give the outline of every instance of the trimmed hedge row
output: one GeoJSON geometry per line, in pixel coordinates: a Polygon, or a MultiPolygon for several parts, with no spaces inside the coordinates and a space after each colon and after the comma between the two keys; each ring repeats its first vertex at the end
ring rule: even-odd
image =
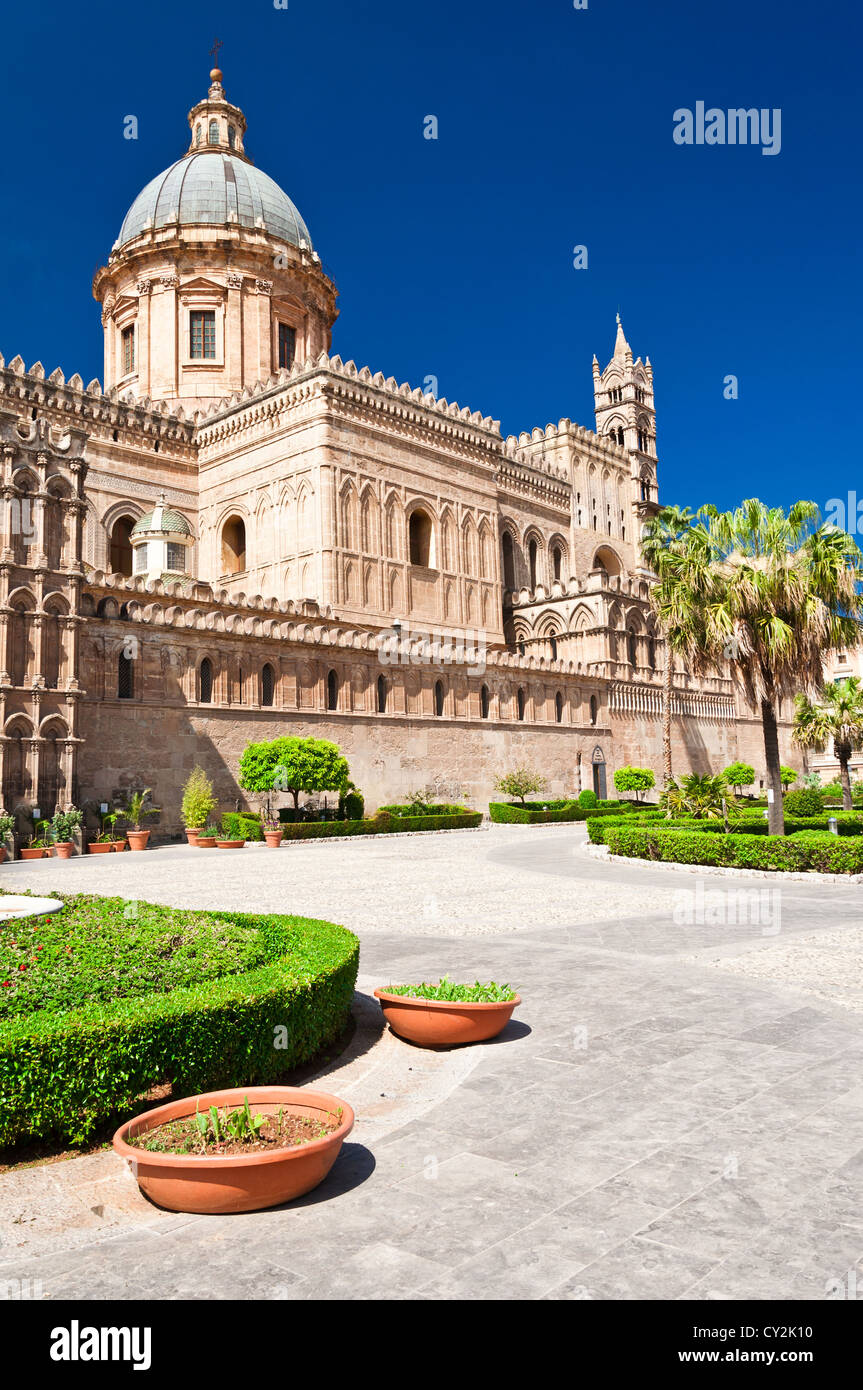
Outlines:
{"type": "Polygon", "coordinates": [[[248,841],[264,841],[264,835],[260,817],[249,813],[237,812],[227,812],[222,815],[221,824],[223,837],[233,839],[244,839],[248,841]]]}
{"type": "Polygon", "coordinates": [[[556,803],[544,803],[533,802],[522,805],[518,803],[489,803],[489,814],[492,822],[515,824],[539,824],[588,820],[597,817],[611,816],[629,819],[635,809],[645,810],[636,803],[612,803],[592,807],[579,804],[575,801],[556,803]],[[625,815],[626,806],[632,806],[632,811],[625,815]]]}
{"type": "Polygon", "coordinates": [[[175,1094],[188,1095],[210,1089],[274,1083],[337,1037],[348,1021],[359,961],[359,941],[353,933],[333,923],[297,917],[212,912],[212,919],[259,929],[265,941],[270,962],[248,972],[173,991],[89,1005],[59,1013],[46,1009],[13,1018],[0,1026],[0,1147],[52,1134],[76,1145],[86,1140],[98,1126],[130,1108],[151,1086],[171,1081],[175,1094]]]}
{"type": "MultiPolygon", "coordinates": [[[[677,831],[691,831],[703,834],[726,834],[723,821],[714,819],[682,818],[666,819],[663,812],[652,812],[637,819],[639,823],[661,823],[661,829],[677,831]]],[[[588,819],[588,834],[592,843],[598,844],[607,843],[607,835],[610,829],[619,825],[632,825],[632,818],[617,817],[602,820],[588,819]]],[[[829,831],[827,816],[800,818],[785,816],[786,836],[805,831],[829,831]]],[[[730,824],[727,834],[736,835],[766,836],[769,832],[767,819],[746,817],[730,824]]],[[[837,817],[837,829],[840,836],[863,836],[863,818],[852,813],[837,817]]]]}
{"type": "Polygon", "coordinates": [[[282,827],[284,840],[295,840],[371,834],[402,833],[409,831],[433,831],[466,828],[475,828],[482,823],[482,812],[464,812],[459,814],[426,816],[386,816],[356,821],[341,821],[314,823],[287,824],[282,827]]]}
{"type": "Polygon", "coordinates": [[[800,872],[814,871],[841,874],[863,873],[863,843],[847,843],[828,833],[823,836],[811,833],[804,838],[797,839],[784,836],[763,836],[747,834],[723,835],[705,835],[699,831],[616,826],[608,830],[606,842],[611,853],[628,857],[691,864],[800,872]]]}

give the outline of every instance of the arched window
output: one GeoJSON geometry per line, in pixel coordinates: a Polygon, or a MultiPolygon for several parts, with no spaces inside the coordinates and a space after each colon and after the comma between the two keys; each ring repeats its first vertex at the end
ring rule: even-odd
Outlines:
{"type": "Polygon", "coordinates": [[[245,525],[242,519],[235,516],[225,522],[222,533],[222,573],[226,575],[242,573],[246,568],[246,538],[245,525]]]}
{"type": "Polygon", "coordinates": [[[591,725],[596,725],[597,721],[597,713],[598,713],[596,696],[592,695],[590,698],[590,721],[591,725]]]}
{"type": "Polygon", "coordinates": [[[338,679],[336,671],[331,669],[328,674],[327,679],[327,710],[335,710],[338,708],[338,679]]]}
{"type": "Polygon", "coordinates": [[[555,546],[552,551],[553,577],[554,581],[560,581],[562,573],[562,552],[560,546],[555,546]]]}
{"type": "Polygon", "coordinates": [[[558,691],[555,697],[555,717],[558,724],[562,723],[564,703],[562,692],[558,691]]]}
{"type": "Polygon", "coordinates": [[[200,666],[199,676],[200,698],[201,703],[212,703],[213,675],[212,663],[209,658],[204,658],[200,666]]]}
{"type": "Polygon", "coordinates": [[[131,576],[133,572],[133,559],[131,541],[131,534],[136,519],[128,515],[124,515],[115,521],[111,531],[110,542],[110,567],[112,573],[118,573],[125,576],[131,576]]]}
{"type": "Polygon", "coordinates": [[[387,706],[387,683],[384,675],[379,675],[377,682],[377,713],[385,713],[387,706]]]}
{"type": "Polygon", "coordinates": [[[647,658],[649,667],[652,671],[656,671],[656,649],[655,638],[651,635],[648,640],[647,658]]]}
{"type": "Polygon", "coordinates": [[[418,509],[412,512],[409,522],[409,549],[410,563],[417,566],[430,567],[432,562],[432,524],[430,516],[424,510],[418,509]]]}
{"type": "Polygon", "coordinates": [[[514,556],[512,535],[506,530],[502,538],[503,578],[504,588],[515,589],[516,585],[514,556]]]}
{"type": "Polygon", "coordinates": [[[219,137],[218,132],[218,122],[214,120],[209,121],[208,136],[208,144],[218,144],[219,137]]]}
{"type": "Polygon", "coordinates": [[[444,690],[442,681],[438,680],[435,684],[434,691],[434,708],[436,717],[442,716],[444,712],[444,690]]]}
{"type": "Polygon", "coordinates": [[[536,588],[537,580],[537,557],[538,549],[536,539],[531,539],[528,547],[530,582],[530,587],[532,591],[536,588]]]}
{"type": "Polygon", "coordinates": [[[482,720],[489,718],[490,701],[489,690],[487,686],[483,685],[480,692],[480,711],[482,720]]]}
{"type": "Polygon", "coordinates": [[[235,128],[232,124],[228,124],[228,142],[231,149],[234,149],[236,145],[236,132],[235,128]]]}
{"type": "Polygon", "coordinates": [[[271,707],[274,703],[274,696],[275,680],[273,667],[268,663],[263,666],[261,677],[261,705],[264,707],[271,707]]]}
{"type": "Polygon", "coordinates": [[[551,659],[555,661],[558,659],[558,648],[557,641],[555,636],[550,636],[550,647],[551,659]]]}
{"type": "Polygon", "coordinates": [[[198,146],[200,145],[202,136],[202,130],[201,125],[202,124],[198,123],[195,128],[195,145],[198,146]]]}
{"type": "Polygon", "coordinates": [[[132,699],[134,692],[133,669],[133,661],[131,656],[127,655],[125,651],[120,651],[118,658],[118,699],[132,699]]]}
{"type": "Polygon", "coordinates": [[[525,716],[525,707],[526,703],[525,698],[525,693],[523,688],[519,687],[517,691],[517,717],[519,721],[523,721],[525,716]]]}
{"type": "Polygon", "coordinates": [[[637,639],[635,631],[630,628],[627,633],[627,658],[630,665],[634,668],[637,664],[637,639]]]}

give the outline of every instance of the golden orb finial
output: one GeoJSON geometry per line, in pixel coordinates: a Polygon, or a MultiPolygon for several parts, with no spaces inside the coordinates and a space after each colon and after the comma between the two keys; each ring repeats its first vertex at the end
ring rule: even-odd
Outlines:
{"type": "Polygon", "coordinates": [[[217,82],[221,83],[223,76],[222,70],[215,66],[210,72],[210,78],[211,82],[217,82]]]}

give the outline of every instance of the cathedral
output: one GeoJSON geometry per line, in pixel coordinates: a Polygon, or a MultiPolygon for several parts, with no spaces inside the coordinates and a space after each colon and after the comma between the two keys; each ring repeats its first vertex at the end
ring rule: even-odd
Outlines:
{"type": "MultiPolygon", "coordinates": [[[[212,776],[224,810],[245,803],[235,777],[245,744],[290,732],[332,739],[343,749],[369,809],[430,784],[481,809],[501,772],[524,763],[546,775],[551,795],[591,788],[613,796],[612,771],[629,762],[662,771],[661,710],[665,646],[648,604],[652,576],[638,549],[641,527],[659,508],[653,368],[634,355],[618,317],[613,353],[604,369],[593,359],[595,426],[590,429],[567,419],[503,439],[498,421],[330,354],[338,297],[298,208],[245,153],[246,121],[214,68],[206,97],[191,108],[186,152],[138,194],[93,285],[104,332],[104,384],[0,357],[0,444],[4,500],[0,546],[0,774],[4,807],[23,818],[74,803],[91,813],[148,786],[162,811],[155,837],[177,831],[182,783],[197,762],[212,776]]],[[[764,770],[760,720],[737,696],[728,677],[700,681],[677,669],[673,679],[673,751],[675,771],[716,771],[739,757],[764,770]]],[[[800,765],[789,741],[790,707],[780,710],[782,760],[800,765]]]]}

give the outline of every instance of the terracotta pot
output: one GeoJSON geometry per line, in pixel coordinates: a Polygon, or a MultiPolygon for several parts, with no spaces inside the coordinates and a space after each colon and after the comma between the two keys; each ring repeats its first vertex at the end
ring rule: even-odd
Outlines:
{"type": "Polygon", "coordinates": [[[228,840],[230,839],[217,839],[217,847],[221,849],[239,849],[244,847],[246,843],[244,839],[228,840]]]}
{"type": "Polygon", "coordinates": [[[194,828],[189,828],[187,827],[185,832],[187,837],[188,844],[193,846],[196,845],[200,834],[200,830],[204,827],[194,828]]]}
{"type": "Polygon", "coordinates": [[[6,860],[7,856],[7,852],[5,846],[0,845],[0,865],[6,860]]]}
{"type": "Polygon", "coordinates": [[[20,851],[20,859],[25,860],[39,859],[46,857],[47,851],[41,848],[22,848],[20,851]]]}
{"type": "Polygon", "coordinates": [[[215,836],[198,836],[196,847],[203,848],[212,848],[216,846],[217,841],[215,836]]]}
{"type": "Polygon", "coordinates": [[[56,842],[54,847],[56,851],[57,857],[63,860],[67,860],[71,858],[74,847],[74,842],[56,842]]]}
{"type": "Polygon", "coordinates": [[[88,853],[93,854],[98,854],[111,853],[113,849],[113,842],[90,842],[88,853]]]}
{"type": "Polygon", "coordinates": [[[380,1003],[385,1019],[395,1033],[402,1037],[425,1046],[452,1045],[482,1041],[497,1036],[509,1021],[516,1006],[522,1002],[518,994],[511,1001],[492,1003],[461,1003],[453,1001],[428,1000],[393,994],[377,988],[374,992],[380,1003]]]}
{"type": "Polygon", "coordinates": [[[143,851],[147,844],[150,833],[149,829],[131,830],[127,832],[127,840],[132,851],[143,851]]]}
{"type": "Polygon", "coordinates": [[[283,838],[281,830],[273,832],[264,831],[267,846],[271,848],[277,848],[282,844],[283,838]]]}
{"type": "Polygon", "coordinates": [[[126,849],[126,841],[121,839],[113,841],[111,843],[113,851],[118,852],[124,852],[126,849]]]}
{"type": "Polygon", "coordinates": [[[267,1086],[223,1090],[171,1102],[124,1123],[113,1136],[113,1147],[121,1157],[131,1161],[133,1173],[143,1193],[159,1206],[175,1211],[210,1214],[251,1211],[276,1206],[308,1193],[326,1177],[355,1121],[352,1108],[329,1093],[295,1087],[267,1086]],[[291,1148],[232,1156],[151,1153],[128,1145],[128,1135],[137,1136],[164,1122],[206,1110],[209,1106],[242,1105],[246,1096],[254,1109],[275,1113],[280,1106],[312,1119],[343,1109],[342,1122],[330,1136],[291,1148]]]}

